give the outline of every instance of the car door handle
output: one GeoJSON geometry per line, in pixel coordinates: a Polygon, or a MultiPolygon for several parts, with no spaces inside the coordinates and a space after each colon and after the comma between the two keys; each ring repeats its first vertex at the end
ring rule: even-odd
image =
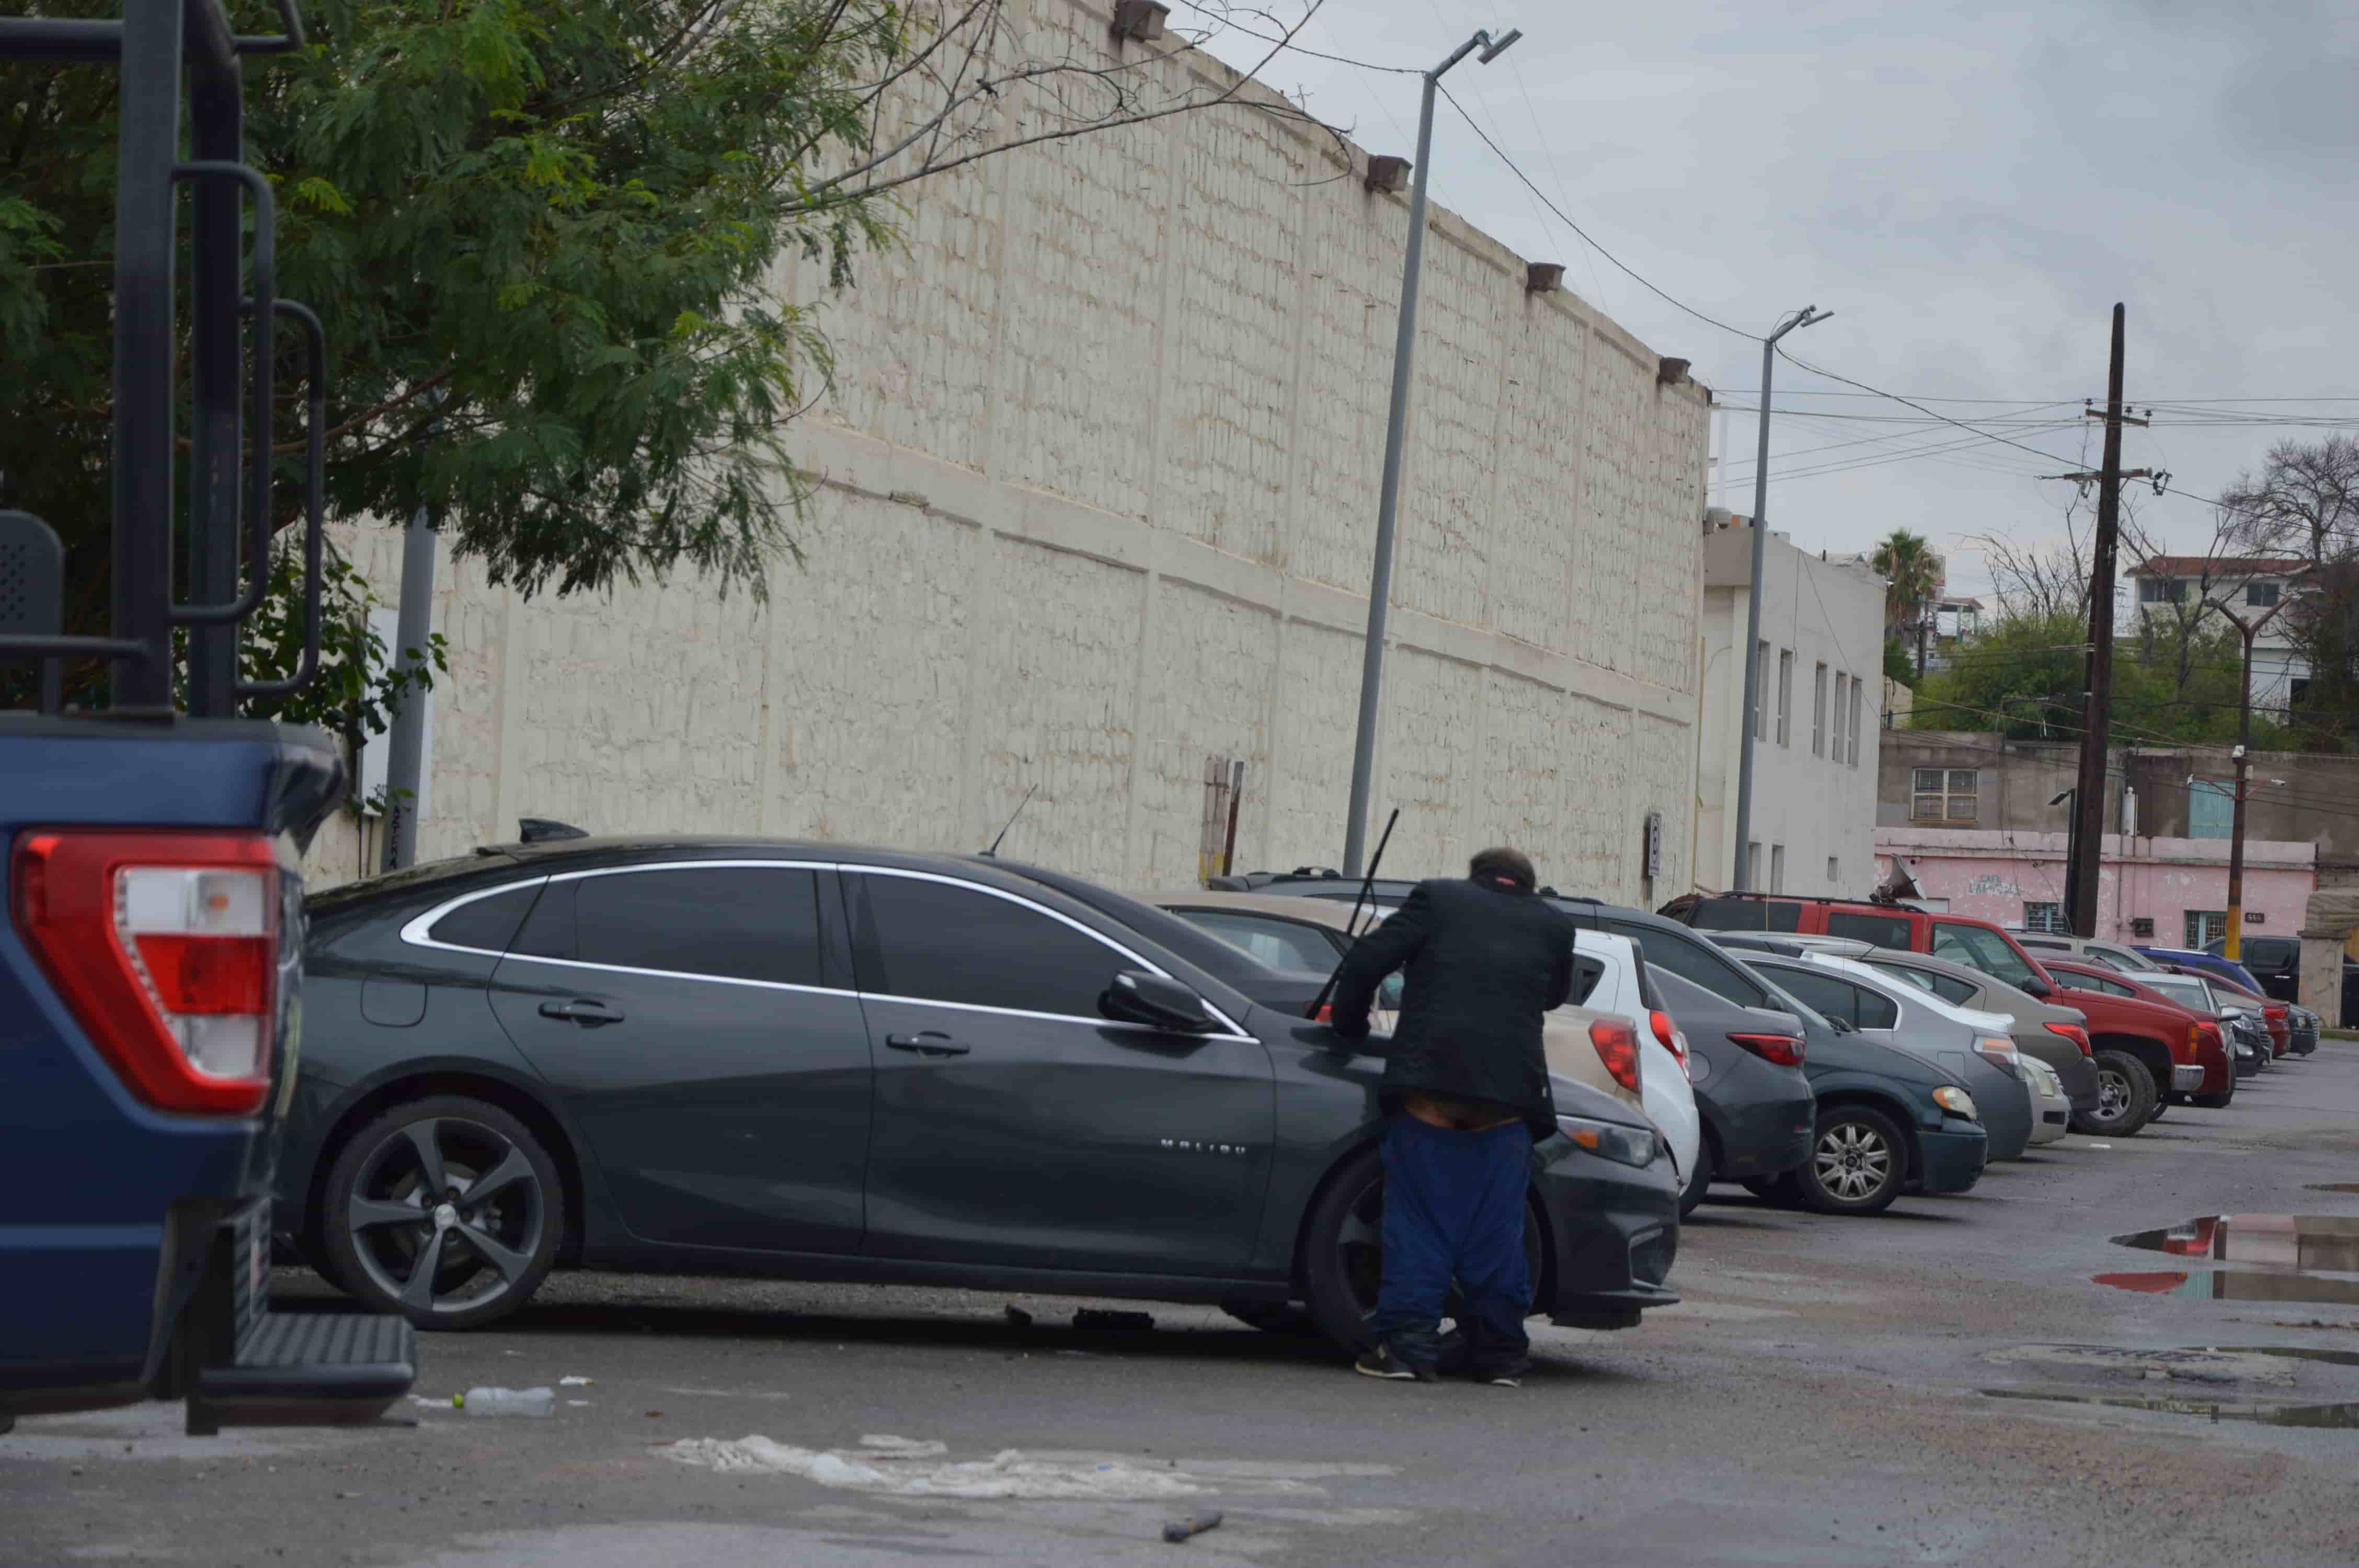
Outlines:
{"type": "Polygon", "coordinates": [[[573,1022],[587,1029],[623,1022],[625,1015],[620,1011],[602,1002],[586,999],[575,999],[564,1001],[550,1001],[540,1004],[538,1011],[543,1017],[573,1022]]]}
{"type": "Polygon", "coordinates": [[[967,1054],[972,1047],[943,1033],[929,1031],[913,1034],[887,1034],[886,1042],[889,1048],[916,1053],[929,1056],[953,1056],[967,1054]]]}

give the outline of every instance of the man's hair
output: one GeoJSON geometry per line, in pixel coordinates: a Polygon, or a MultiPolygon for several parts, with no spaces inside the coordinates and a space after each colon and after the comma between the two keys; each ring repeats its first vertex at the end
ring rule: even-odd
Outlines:
{"type": "Polygon", "coordinates": [[[1527,892],[1532,892],[1537,886],[1536,871],[1529,858],[1513,848],[1497,847],[1484,849],[1471,858],[1469,878],[1480,881],[1506,881],[1527,892]]]}

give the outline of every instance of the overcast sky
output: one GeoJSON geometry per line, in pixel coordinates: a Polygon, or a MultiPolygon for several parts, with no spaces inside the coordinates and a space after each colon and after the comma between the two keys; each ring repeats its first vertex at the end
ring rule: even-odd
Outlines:
{"type": "MultiPolygon", "coordinates": [[[[1490,66],[1462,61],[1446,83],[1547,197],[1631,269],[1694,309],[1757,334],[1805,303],[1836,315],[1786,340],[1799,357],[2054,454],[2041,459],[1920,416],[1848,388],[1779,362],[1767,515],[1806,547],[1854,551],[1904,525],[1952,554],[1951,591],[1985,592],[1989,577],[1968,535],[2057,536],[2073,487],[2028,476],[2096,465],[2102,422],[2081,417],[2082,399],[2104,398],[2109,308],[2126,303],[2128,400],[2193,405],[2125,434],[2125,466],[2166,468],[2176,489],[2213,496],[2279,437],[2324,434],[2225,417],[2359,421],[2359,5],[2287,0],[2127,0],[2079,4],[1713,4],[1687,0],[1575,6],[1548,0],[1325,0],[1299,43],[1379,66],[1429,68],[1479,27],[1526,37],[1490,66]],[[1931,445],[1949,450],[1858,466],[1931,445]]],[[[1531,259],[1564,262],[1567,286],[1744,409],[1757,406],[1759,347],[1686,315],[1614,266],[1547,211],[1443,101],[1437,113],[1433,197],[1531,259]]],[[[1375,151],[1413,153],[1419,81],[1289,51],[1261,75],[1375,151]]],[[[2211,512],[2192,498],[2143,496],[2138,513],[2168,546],[2200,551],[2210,540],[2211,512]]],[[[1753,421],[1734,415],[1730,505],[1751,511],[1753,421]]],[[[1266,47],[1233,32],[1209,47],[1246,68],[1266,47]]],[[[1174,26],[1204,19],[1175,0],[1174,26]]]]}

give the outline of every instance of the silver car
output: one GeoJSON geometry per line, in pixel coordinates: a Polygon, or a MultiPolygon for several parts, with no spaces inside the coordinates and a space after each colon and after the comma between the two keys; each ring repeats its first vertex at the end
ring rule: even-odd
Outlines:
{"type": "Polygon", "coordinates": [[[2058,934],[2012,933],[2019,946],[2036,960],[2046,955],[2070,956],[2143,977],[2148,972],[2162,972],[2163,967],[2127,946],[2098,938],[2084,938],[2058,934]]]}
{"type": "Polygon", "coordinates": [[[1879,949],[1858,959],[1911,982],[1957,1006],[2011,1017],[2011,1034],[2023,1054],[2047,1064],[2063,1086],[2072,1109],[2085,1114],[2096,1111],[2100,1102],[2099,1076],[2089,1042],[2086,1015],[2079,1010],[2036,998],[1983,970],[1932,955],[1879,949]]]}

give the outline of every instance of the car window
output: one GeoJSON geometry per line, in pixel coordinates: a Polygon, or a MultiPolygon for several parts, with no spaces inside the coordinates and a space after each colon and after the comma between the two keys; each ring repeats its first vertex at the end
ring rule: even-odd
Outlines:
{"type": "Polygon", "coordinates": [[[1109,945],[1017,902],[967,886],[908,877],[861,873],[851,878],[855,965],[863,991],[899,997],[1092,1019],[1099,1017],[1097,1000],[1118,971],[1133,966],[1109,945]]]}
{"type": "Polygon", "coordinates": [[[1187,910],[1179,912],[1192,924],[1240,947],[1257,961],[1271,968],[1324,975],[1333,970],[1341,956],[1334,944],[1318,928],[1274,917],[1226,911],[1187,910]]]}
{"type": "Polygon", "coordinates": [[[1823,1015],[1858,1026],[1860,989],[1833,976],[1778,965],[1771,969],[1779,987],[1823,1015]]]}
{"type": "Polygon", "coordinates": [[[1712,930],[1791,932],[1799,930],[1799,905],[1792,903],[1748,898],[1709,898],[1698,901],[1689,923],[1697,928],[1712,930]]]}
{"type": "Polygon", "coordinates": [[[2150,988],[2184,1005],[2201,1011],[2212,1011],[2208,993],[2200,982],[2185,977],[2157,975],[2147,981],[2150,988]]]}
{"type": "Polygon", "coordinates": [[[1933,925],[1932,954],[1968,965],[2017,987],[2036,978],[2028,965],[1998,934],[1984,927],[1937,920],[1933,925]]]}
{"type": "Polygon", "coordinates": [[[804,985],[821,983],[815,873],[785,868],[701,867],[614,872],[551,884],[572,892],[572,952],[569,956],[581,962],[675,973],[804,985]]]}
{"type": "Polygon", "coordinates": [[[1768,996],[1752,978],[1703,940],[1679,931],[1608,919],[1599,922],[1604,930],[1630,938],[1650,963],[1671,972],[1739,1006],[1762,1007],[1769,1005],[1768,996]]]}
{"type": "Polygon", "coordinates": [[[1879,963],[1875,968],[1952,1003],[1964,1004],[1980,996],[1980,987],[1955,976],[1911,966],[1879,963]]]}
{"type": "Polygon", "coordinates": [[[2091,975],[2069,973],[2059,978],[2066,988],[2094,990],[2106,994],[2122,997],[2136,997],[2136,989],[2129,984],[2091,975]]]}
{"type": "Polygon", "coordinates": [[[1838,910],[1828,914],[1828,935],[1867,942],[1875,946],[1907,950],[1912,946],[1910,921],[1907,916],[1838,910]]]}
{"type": "Polygon", "coordinates": [[[1858,987],[1858,1024],[1862,1029],[1897,1029],[1899,1020],[1899,1007],[1892,999],[1865,987],[1858,987]]]}
{"type": "Polygon", "coordinates": [[[541,888],[541,880],[537,878],[530,883],[474,899],[447,913],[427,931],[429,941],[495,953],[504,953],[515,938],[541,888]]]}

